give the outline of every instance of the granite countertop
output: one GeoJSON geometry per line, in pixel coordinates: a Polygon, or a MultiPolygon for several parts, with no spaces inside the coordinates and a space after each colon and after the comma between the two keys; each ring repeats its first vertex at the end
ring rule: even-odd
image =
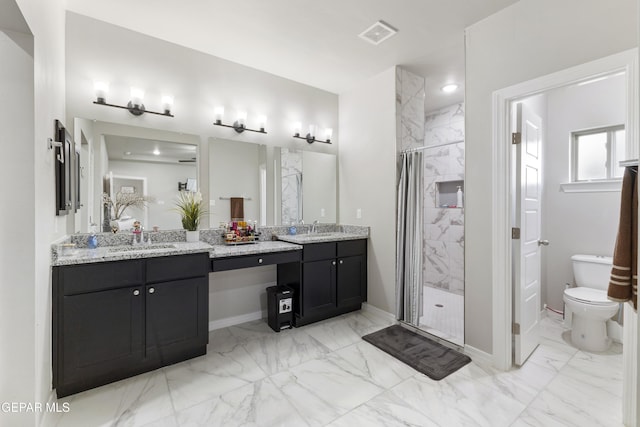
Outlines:
{"type": "Polygon", "coordinates": [[[319,243],[323,242],[342,241],[349,240],[368,239],[368,234],[359,233],[337,232],[327,232],[325,233],[311,233],[291,235],[278,235],[277,238],[282,241],[298,244],[319,243]]]}
{"type": "Polygon", "coordinates": [[[71,253],[67,255],[58,255],[52,262],[52,266],[70,265],[114,261],[158,257],[165,256],[207,252],[211,253],[213,247],[207,243],[201,242],[172,242],[170,243],[162,243],[147,245],[131,246],[133,245],[109,246],[99,247],[95,249],[81,248],[77,248],[70,251],[71,253]]]}
{"type": "Polygon", "coordinates": [[[216,258],[266,253],[297,250],[301,250],[302,246],[281,241],[260,241],[256,243],[239,245],[213,245],[213,249],[210,253],[210,258],[216,258]]]}

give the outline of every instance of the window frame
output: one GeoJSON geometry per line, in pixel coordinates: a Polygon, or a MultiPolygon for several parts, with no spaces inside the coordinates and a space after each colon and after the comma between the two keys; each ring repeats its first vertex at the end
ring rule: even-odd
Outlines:
{"type": "Polygon", "coordinates": [[[621,130],[625,130],[625,138],[622,142],[626,148],[626,137],[627,133],[624,124],[607,126],[576,131],[571,132],[571,183],[577,184],[595,182],[621,181],[622,177],[614,177],[613,172],[617,166],[614,159],[614,152],[615,144],[619,142],[616,141],[615,133],[621,130]],[[578,141],[581,136],[605,133],[607,137],[606,144],[606,149],[607,155],[605,168],[607,177],[598,179],[578,179],[578,168],[579,164],[578,159],[579,152],[578,145],[578,141]]]}

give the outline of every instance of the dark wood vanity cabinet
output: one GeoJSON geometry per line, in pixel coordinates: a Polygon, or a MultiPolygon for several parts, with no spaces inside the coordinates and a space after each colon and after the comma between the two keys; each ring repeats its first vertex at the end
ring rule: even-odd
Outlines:
{"type": "Polygon", "coordinates": [[[303,247],[300,284],[296,287],[295,326],[299,326],[360,309],[362,304],[367,298],[367,239],[306,244],[303,247]]]}
{"type": "Polygon", "coordinates": [[[53,356],[54,386],[61,397],[204,354],[208,340],[208,282],[209,260],[207,253],[177,256],[53,267],[53,356]]]}

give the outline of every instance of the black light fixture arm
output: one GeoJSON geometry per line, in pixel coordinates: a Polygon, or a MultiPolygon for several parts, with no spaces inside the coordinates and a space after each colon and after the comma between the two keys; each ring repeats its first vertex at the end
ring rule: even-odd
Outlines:
{"type": "Polygon", "coordinates": [[[157,112],[145,109],[144,104],[138,104],[134,105],[130,101],[127,106],[123,106],[115,104],[107,103],[103,98],[99,98],[93,102],[94,104],[106,106],[128,110],[132,115],[139,116],[146,113],[170,117],[175,117],[168,109],[163,112],[157,112]]]}
{"type": "Polygon", "coordinates": [[[306,142],[310,144],[314,142],[326,143],[327,144],[332,144],[330,139],[324,140],[316,139],[316,137],[311,135],[310,133],[307,133],[307,135],[303,137],[298,133],[296,133],[292,136],[295,138],[302,139],[306,141],[306,142]]]}
{"type": "Polygon", "coordinates": [[[224,124],[221,120],[217,120],[212,124],[219,126],[221,126],[230,128],[234,129],[237,133],[241,133],[245,131],[249,131],[258,133],[267,134],[267,133],[264,128],[260,128],[259,130],[248,128],[243,124],[241,124],[237,121],[235,121],[233,125],[224,124]]]}

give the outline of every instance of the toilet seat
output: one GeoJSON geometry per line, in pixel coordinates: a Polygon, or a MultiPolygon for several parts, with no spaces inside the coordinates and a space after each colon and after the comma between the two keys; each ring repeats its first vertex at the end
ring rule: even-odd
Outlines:
{"type": "Polygon", "coordinates": [[[606,291],[602,290],[583,287],[575,287],[573,288],[569,288],[564,291],[564,294],[566,298],[579,303],[595,306],[600,306],[609,307],[618,306],[619,303],[608,300],[606,291]]]}

